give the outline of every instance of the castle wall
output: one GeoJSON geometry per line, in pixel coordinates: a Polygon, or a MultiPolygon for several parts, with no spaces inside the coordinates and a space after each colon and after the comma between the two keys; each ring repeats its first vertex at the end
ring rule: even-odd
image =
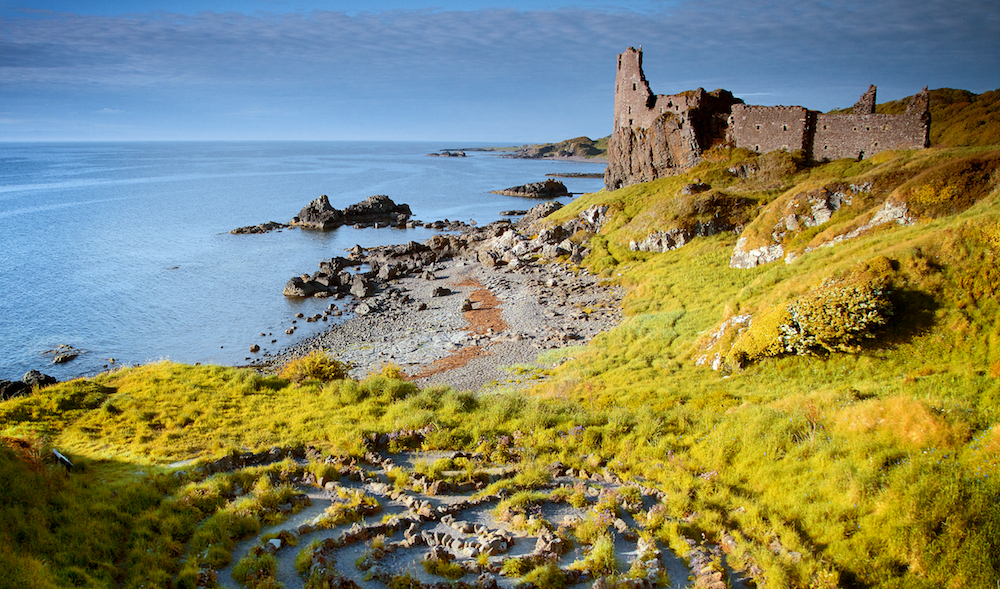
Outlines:
{"type": "Polygon", "coordinates": [[[927,123],[918,115],[909,113],[901,115],[871,114],[818,114],[816,118],[815,131],[811,158],[816,161],[830,160],[842,158],[856,158],[863,159],[881,151],[897,149],[917,149],[926,147],[927,139],[927,123]]]}
{"type": "Polygon", "coordinates": [[[738,147],[743,147],[761,153],[782,149],[790,152],[807,148],[810,128],[809,121],[809,110],[797,106],[787,107],[783,106],[773,107],[738,105],[733,106],[729,122],[728,136],[730,141],[738,147]]]}
{"type": "Polygon", "coordinates": [[[704,151],[722,142],[761,153],[777,150],[802,151],[807,158],[818,161],[846,158],[864,158],[885,150],[922,148],[929,145],[929,94],[926,88],[912,99],[904,115],[875,115],[876,87],[870,86],[849,114],[823,114],[798,106],[746,106],[728,91],[718,90],[709,93],[702,89],[671,95],[653,95],[642,69],[642,51],[630,47],[618,57],[616,78],[613,131],[609,143],[605,185],[610,190],[667,176],[696,165],[704,151]]]}

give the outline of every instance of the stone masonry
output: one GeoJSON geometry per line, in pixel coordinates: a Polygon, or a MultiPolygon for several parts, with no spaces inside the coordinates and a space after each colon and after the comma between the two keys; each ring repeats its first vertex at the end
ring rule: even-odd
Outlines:
{"type": "Polygon", "coordinates": [[[849,114],[825,114],[798,106],[748,106],[725,89],[708,92],[701,88],[675,95],[654,95],[643,73],[641,49],[628,48],[618,59],[614,111],[614,127],[609,146],[605,185],[610,190],[671,175],[696,165],[704,151],[718,145],[731,145],[762,153],[782,149],[790,152],[799,151],[809,160],[822,161],[849,157],[862,159],[884,150],[925,148],[929,145],[929,94],[926,87],[912,99],[905,113],[900,115],[875,114],[876,87],[871,85],[849,114]]]}

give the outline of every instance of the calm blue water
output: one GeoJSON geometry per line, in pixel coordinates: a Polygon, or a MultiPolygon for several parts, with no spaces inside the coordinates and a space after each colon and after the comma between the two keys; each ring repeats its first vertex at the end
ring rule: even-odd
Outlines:
{"type": "MultiPolygon", "coordinates": [[[[231,228],[268,221],[286,222],[313,198],[325,193],[338,209],[378,193],[411,206],[415,219],[430,221],[447,218],[486,223],[497,219],[501,210],[530,208],[535,202],[488,193],[492,190],[542,180],[550,172],[600,172],[601,164],[502,159],[492,154],[469,152],[468,158],[430,158],[428,152],[461,146],[430,143],[348,142],[174,142],[134,143],[0,144],[0,378],[19,379],[27,370],[37,369],[62,379],[99,372],[111,357],[119,362],[140,363],[166,358],[179,362],[244,363],[253,342],[272,352],[330,326],[300,322],[294,337],[283,334],[296,313],[319,313],[332,299],[289,300],[280,293],[289,277],[316,270],[319,260],[341,254],[355,244],[366,246],[428,239],[432,230],[364,229],[343,228],[325,233],[294,229],[262,235],[230,235],[231,228]],[[44,352],[60,344],[69,344],[86,352],[73,362],[55,366],[44,352]]],[[[564,179],[572,192],[598,191],[603,183],[597,179],[564,179]]]]}

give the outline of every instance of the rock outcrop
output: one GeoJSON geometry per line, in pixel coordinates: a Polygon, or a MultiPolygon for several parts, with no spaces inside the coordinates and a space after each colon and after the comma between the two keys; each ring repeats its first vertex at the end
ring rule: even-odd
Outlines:
{"type": "Polygon", "coordinates": [[[60,344],[55,348],[44,352],[45,355],[52,355],[52,364],[62,364],[76,359],[82,352],[82,351],[67,344],[60,344]]]}
{"type": "MultiPolygon", "coordinates": [[[[778,202],[771,206],[784,206],[782,214],[770,231],[769,239],[763,243],[758,242],[756,247],[750,247],[750,239],[745,235],[740,237],[731,256],[730,267],[744,269],[752,268],[784,258],[790,263],[795,257],[792,253],[786,254],[784,244],[788,235],[825,224],[830,221],[834,213],[844,206],[850,206],[857,196],[870,193],[873,187],[869,182],[865,184],[834,185],[799,194],[782,203],[778,202]]],[[[902,214],[887,202],[885,212],[876,213],[871,221],[847,234],[836,238],[829,245],[857,236],[877,225],[892,221],[905,224],[911,221],[905,213],[906,205],[902,204],[902,214]]]]}
{"type": "Polygon", "coordinates": [[[673,226],[650,233],[645,239],[631,241],[629,245],[630,251],[640,251],[662,253],[682,247],[695,237],[705,237],[725,232],[734,232],[739,233],[750,219],[754,204],[751,200],[718,192],[712,191],[711,186],[697,179],[693,182],[685,185],[678,191],[675,203],[678,209],[683,211],[679,218],[672,222],[673,226]]]}
{"type": "Polygon", "coordinates": [[[562,196],[569,196],[570,192],[562,182],[550,179],[543,182],[532,183],[500,190],[491,191],[492,193],[510,196],[514,196],[530,198],[554,198],[562,196]]]}
{"type": "Polygon", "coordinates": [[[21,381],[14,381],[0,380],[0,401],[4,401],[29,394],[31,391],[31,387],[21,381]]]}
{"type": "Polygon", "coordinates": [[[22,377],[22,382],[31,388],[40,387],[44,387],[52,385],[58,382],[56,378],[42,373],[36,370],[30,370],[22,377]]]}
{"type": "Polygon", "coordinates": [[[299,215],[292,219],[291,224],[297,226],[310,229],[329,230],[347,224],[361,225],[376,224],[392,225],[396,226],[405,225],[412,213],[408,205],[403,204],[397,205],[386,195],[377,195],[369,197],[364,201],[350,206],[342,210],[332,207],[327,196],[323,195],[312,201],[300,211],[299,215]]]}

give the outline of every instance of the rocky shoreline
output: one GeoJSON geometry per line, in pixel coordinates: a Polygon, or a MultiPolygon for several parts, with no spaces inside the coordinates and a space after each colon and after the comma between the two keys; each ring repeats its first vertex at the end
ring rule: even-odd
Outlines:
{"type": "Polygon", "coordinates": [[[624,291],[564,262],[578,263],[586,254],[585,244],[571,242],[569,237],[581,231],[596,233],[605,220],[606,209],[593,209],[559,226],[541,227],[537,222],[562,205],[546,202],[534,208],[516,224],[504,219],[482,227],[465,227],[461,234],[436,236],[424,243],[351,250],[349,257],[320,262],[320,272],[291,278],[284,293],[299,296],[344,296],[345,286],[356,298],[347,308],[355,312],[351,319],[274,354],[266,354],[251,364],[260,368],[273,367],[316,350],[324,350],[353,366],[352,376],[363,376],[389,363],[400,366],[410,377],[422,384],[444,383],[459,389],[478,389],[491,384],[515,384],[519,379],[501,367],[533,362],[541,350],[583,343],[620,322],[619,303],[624,291]],[[347,264],[368,267],[367,272],[346,273],[347,264]]]}

